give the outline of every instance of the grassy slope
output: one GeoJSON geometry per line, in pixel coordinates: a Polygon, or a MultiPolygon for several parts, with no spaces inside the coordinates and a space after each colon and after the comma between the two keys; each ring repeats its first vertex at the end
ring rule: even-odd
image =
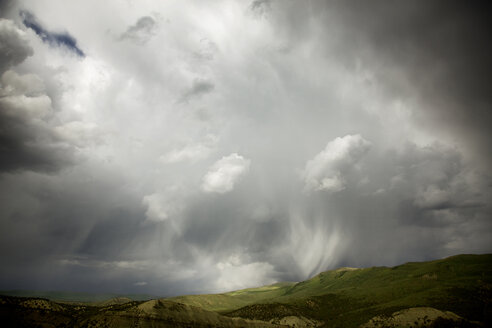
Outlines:
{"type": "Polygon", "coordinates": [[[491,298],[490,289],[492,285],[492,255],[460,255],[441,260],[418,263],[409,263],[391,268],[381,267],[363,269],[351,271],[339,271],[335,270],[322,273],[307,281],[297,284],[284,295],[271,301],[291,304],[301,309],[305,313],[336,325],[342,325],[360,324],[377,314],[389,314],[397,310],[411,307],[430,306],[438,309],[451,311],[471,320],[483,321],[485,315],[484,311],[486,304],[490,304],[491,298]],[[310,302],[314,302],[315,306],[309,306],[310,302]],[[340,314],[345,318],[338,320],[340,314]]]}
{"type": "Polygon", "coordinates": [[[228,311],[242,307],[262,301],[279,297],[283,295],[296,284],[289,282],[285,282],[262,287],[245,289],[221,294],[188,295],[169,298],[169,300],[189,305],[200,307],[207,310],[221,312],[228,311]]]}
{"type": "Polygon", "coordinates": [[[295,284],[286,284],[274,289],[266,288],[252,289],[224,294],[188,296],[181,297],[174,300],[212,310],[225,312],[229,310],[229,315],[266,320],[278,316],[279,312],[296,314],[300,314],[324,321],[331,326],[356,326],[379,314],[388,314],[401,309],[422,306],[430,306],[438,309],[451,311],[471,320],[484,321],[490,314],[485,305],[491,302],[492,270],[492,255],[458,255],[446,259],[427,262],[405,264],[391,268],[385,267],[377,267],[353,270],[340,269],[324,272],[306,281],[295,284]]]}

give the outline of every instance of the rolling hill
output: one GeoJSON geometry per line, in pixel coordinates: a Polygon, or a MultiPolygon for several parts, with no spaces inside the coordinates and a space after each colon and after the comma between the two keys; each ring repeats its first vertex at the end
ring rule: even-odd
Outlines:
{"type": "Polygon", "coordinates": [[[490,306],[492,286],[492,255],[459,255],[436,261],[408,263],[394,267],[376,267],[360,269],[350,268],[342,268],[321,273],[311,279],[297,283],[287,283],[243,290],[224,294],[185,296],[171,299],[186,304],[200,306],[205,309],[221,312],[226,315],[254,319],[271,320],[279,317],[279,313],[300,315],[325,322],[327,326],[354,327],[366,322],[376,315],[390,315],[394,312],[409,308],[422,307],[430,307],[444,311],[450,311],[471,321],[490,323],[492,310],[490,306]]]}
{"type": "Polygon", "coordinates": [[[75,326],[114,327],[166,327],[171,326],[204,327],[208,326],[225,327],[245,327],[249,326],[266,327],[395,327],[402,326],[425,327],[492,327],[492,254],[482,255],[460,255],[436,261],[407,263],[395,267],[345,268],[323,272],[308,280],[297,283],[288,282],[218,294],[180,296],[166,299],[143,301],[132,301],[125,299],[95,306],[59,303],[41,299],[10,297],[5,296],[0,299],[0,312],[3,322],[19,323],[28,327],[38,325],[49,327],[75,326]]]}

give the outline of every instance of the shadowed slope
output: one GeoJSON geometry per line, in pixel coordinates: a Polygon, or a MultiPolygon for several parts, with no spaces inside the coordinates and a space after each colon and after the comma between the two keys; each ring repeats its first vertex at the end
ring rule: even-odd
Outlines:
{"type": "Polygon", "coordinates": [[[281,326],[259,321],[226,317],[214,312],[195,307],[164,300],[154,300],[143,302],[132,302],[101,307],[65,304],[58,303],[43,299],[23,298],[4,296],[0,296],[0,321],[4,327],[105,327],[109,328],[130,327],[253,327],[269,328],[281,326]]]}

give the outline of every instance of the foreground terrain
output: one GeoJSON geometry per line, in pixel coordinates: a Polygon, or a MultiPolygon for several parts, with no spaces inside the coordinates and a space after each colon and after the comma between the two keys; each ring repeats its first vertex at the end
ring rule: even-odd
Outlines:
{"type": "Polygon", "coordinates": [[[417,263],[408,263],[394,267],[377,267],[361,269],[345,268],[324,272],[306,281],[295,283],[283,283],[219,294],[182,296],[173,298],[144,301],[137,301],[126,298],[119,298],[93,303],[70,303],[38,298],[0,296],[0,313],[2,326],[11,327],[279,327],[487,327],[492,326],[492,255],[460,255],[441,260],[417,263]]]}

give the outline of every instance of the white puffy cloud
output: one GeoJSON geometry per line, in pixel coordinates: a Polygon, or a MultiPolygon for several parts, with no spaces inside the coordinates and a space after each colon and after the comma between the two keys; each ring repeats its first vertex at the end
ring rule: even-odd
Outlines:
{"type": "Polygon", "coordinates": [[[303,172],[303,177],[306,190],[324,190],[334,192],[340,191],[346,188],[346,182],[344,178],[344,174],[348,169],[352,167],[366,154],[372,144],[366,140],[358,135],[347,135],[343,137],[339,137],[329,142],[325,148],[311,160],[308,161],[303,172]]]}
{"type": "Polygon", "coordinates": [[[202,190],[205,192],[226,193],[232,191],[236,183],[249,169],[251,161],[236,153],[229,154],[231,155],[223,157],[212,165],[207,173],[203,178],[202,185],[202,190]]]}

